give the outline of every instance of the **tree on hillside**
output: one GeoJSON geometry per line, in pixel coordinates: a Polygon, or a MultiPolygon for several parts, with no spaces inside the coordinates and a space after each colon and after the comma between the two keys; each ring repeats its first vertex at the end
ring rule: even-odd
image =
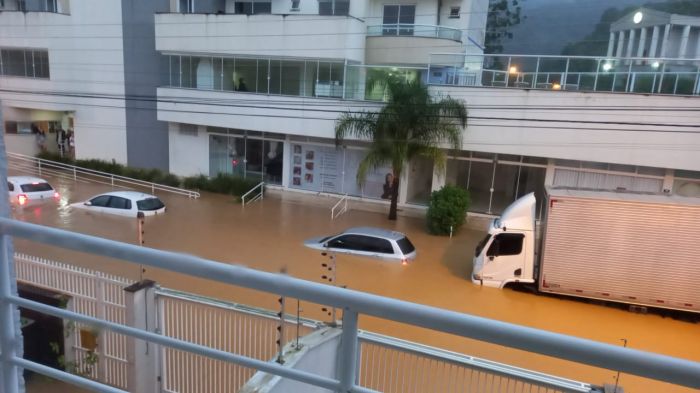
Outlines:
{"type": "Polygon", "coordinates": [[[462,145],[462,130],[467,124],[467,109],[462,101],[447,97],[436,99],[429,94],[428,88],[419,81],[408,81],[403,78],[389,78],[383,84],[386,90],[388,98],[386,105],[378,112],[345,113],[338,120],[335,127],[336,137],[336,146],[340,146],[347,137],[354,137],[371,142],[369,149],[359,165],[357,175],[357,184],[363,184],[369,171],[376,169],[388,164],[392,166],[393,182],[390,186],[390,197],[391,201],[388,219],[396,220],[399,181],[406,164],[414,158],[423,157],[433,159],[435,167],[444,168],[446,161],[446,152],[439,147],[446,145],[454,149],[460,149],[462,145]]]}
{"type": "MultiPolygon", "coordinates": [[[[604,11],[599,21],[595,26],[594,30],[582,40],[574,43],[569,44],[562,50],[562,54],[569,56],[575,55],[586,56],[605,56],[607,52],[611,24],[626,15],[641,7],[632,6],[621,9],[614,8],[610,8],[604,11]]],[[[696,0],[676,0],[662,3],[648,3],[642,6],[643,7],[669,13],[685,15],[700,16],[700,1],[696,0]]]]}
{"type": "Polygon", "coordinates": [[[514,38],[510,28],[520,23],[525,17],[521,15],[521,9],[520,2],[525,0],[490,0],[488,9],[485,40],[485,53],[493,54],[494,53],[502,53],[504,40],[514,38]]]}

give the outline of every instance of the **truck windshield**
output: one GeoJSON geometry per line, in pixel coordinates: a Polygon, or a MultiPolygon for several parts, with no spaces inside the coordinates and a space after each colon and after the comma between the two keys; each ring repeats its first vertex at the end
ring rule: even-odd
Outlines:
{"type": "Polygon", "coordinates": [[[488,233],[478,244],[475,251],[475,257],[480,255],[485,246],[488,242],[491,237],[490,233],[489,235],[488,233]]]}

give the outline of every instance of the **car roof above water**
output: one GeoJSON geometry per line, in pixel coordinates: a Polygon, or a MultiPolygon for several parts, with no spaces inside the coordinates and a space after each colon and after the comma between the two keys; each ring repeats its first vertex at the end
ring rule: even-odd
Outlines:
{"type": "Polygon", "coordinates": [[[49,183],[45,180],[37,177],[27,176],[8,176],[7,180],[14,183],[26,184],[37,183],[49,183]]]}
{"type": "Polygon", "coordinates": [[[109,192],[101,194],[100,195],[116,196],[129,199],[139,200],[151,198],[157,198],[156,196],[136,191],[112,191],[114,192],[109,192]]]}
{"type": "Polygon", "coordinates": [[[368,227],[356,227],[345,230],[342,234],[350,234],[365,235],[384,238],[396,241],[406,237],[403,233],[384,229],[380,228],[368,227]]]}

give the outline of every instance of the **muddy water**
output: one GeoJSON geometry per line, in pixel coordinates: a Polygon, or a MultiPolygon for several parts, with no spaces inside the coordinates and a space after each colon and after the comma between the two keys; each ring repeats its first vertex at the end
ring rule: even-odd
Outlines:
{"type": "MultiPolygon", "coordinates": [[[[338,256],[338,284],[353,289],[618,345],[625,339],[632,348],[700,361],[700,325],[649,315],[642,315],[602,306],[532,294],[477,287],[468,281],[471,256],[476,243],[483,235],[480,231],[464,230],[452,239],[426,235],[422,220],[402,217],[396,222],[388,222],[383,214],[353,211],[331,222],[329,207],[271,198],[243,209],[228,196],[205,194],[198,201],[163,193],[162,198],[168,207],[166,215],[146,219],[145,246],[191,254],[228,263],[236,263],[275,273],[285,266],[291,276],[319,282],[325,273],[320,264],[329,261],[317,252],[304,248],[301,243],[306,238],[331,234],[352,226],[365,225],[384,227],[408,233],[419,252],[418,259],[408,266],[345,256],[338,256]]],[[[614,383],[615,372],[581,365],[368,317],[361,317],[360,328],[472,355],[597,384],[614,383]]],[[[194,292],[222,299],[269,308],[276,306],[274,296],[150,268],[141,273],[139,266],[118,263],[111,260],[17,240],[17,250],[133,278],[151,278],[166,287],[194,292]]],[[[59,205],[14,212],[18,219],[133,243],[137,236],[135,219],[92,214],[69,207],[67,203],[83,200],[94,194],[111,190],[109,186],[79,182],[52,180],[63,196],[59,205]]],[[[683,392],[688,390],[623,374],[619,380],[628,392],[683,392]]],[[[316,304],[302,304],[303,316],[328,320],[328,316],[316,304]]]]}

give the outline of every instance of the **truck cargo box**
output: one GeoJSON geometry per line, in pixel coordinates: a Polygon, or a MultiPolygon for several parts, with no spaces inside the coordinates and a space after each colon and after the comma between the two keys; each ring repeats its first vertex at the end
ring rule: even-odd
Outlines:
{"type": "Polygon", "coordinates": [[[613,301],[640,305],[700,312],[700,199],[672,196],[574,190],[549,189],[547,214],[544,229],[538,286],[542,292],[613,301]]]}

